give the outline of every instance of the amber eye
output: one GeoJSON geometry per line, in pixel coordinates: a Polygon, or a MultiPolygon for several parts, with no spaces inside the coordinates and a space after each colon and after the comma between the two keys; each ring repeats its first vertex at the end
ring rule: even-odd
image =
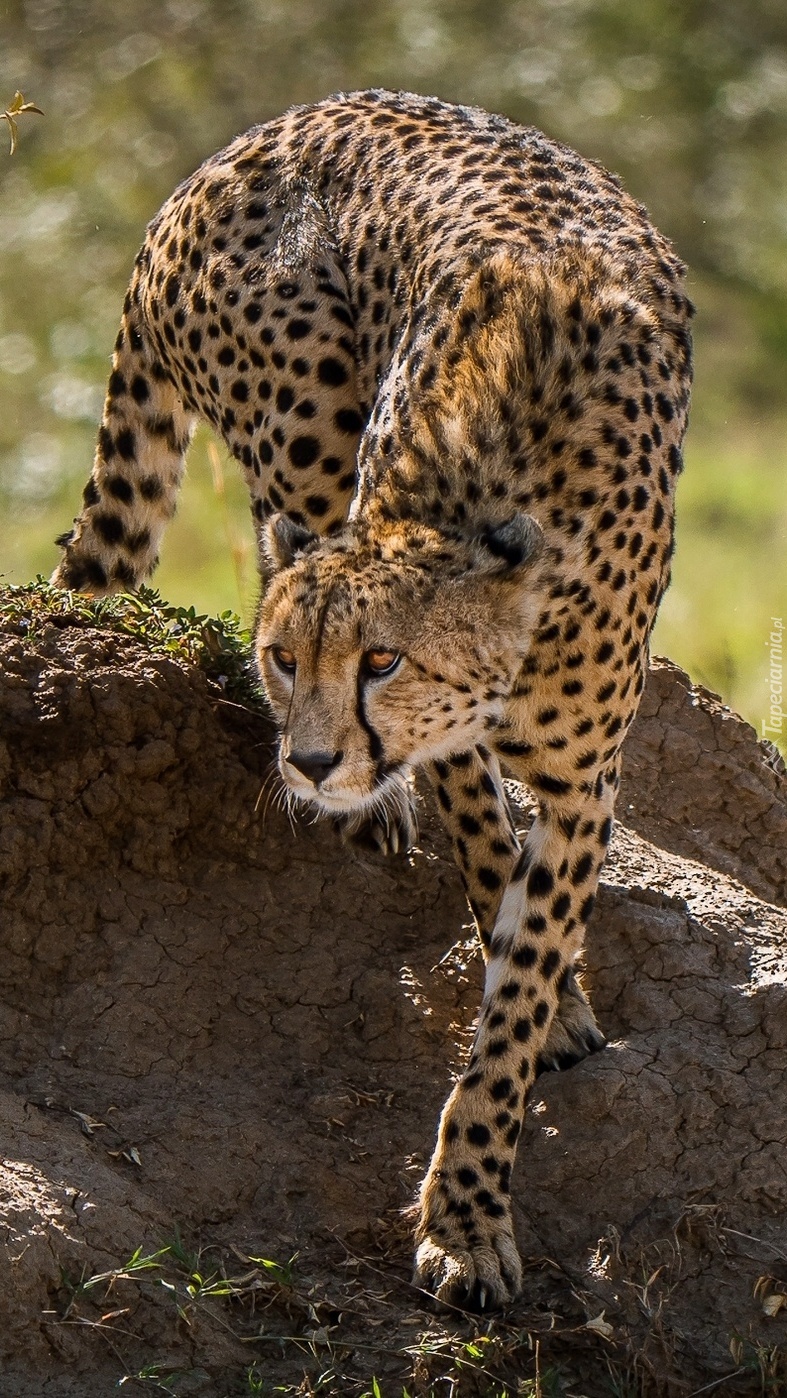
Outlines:
{"type": "Polygon", "coordinates": [[[375,676],[381,676],[392,672],[398,665],[401,659],[401,654],[392,650],[377,648],[366,652],[364,656],[365,665],[369,673],[375,676]]]}
{"type": "Polygon", "coordinates": [[[292,652],[286,649],[275,646],[271,648],[271,653],[276,664],[283,670],[289,673],[295,672],[296,666],[296,657],[292,652]]]}

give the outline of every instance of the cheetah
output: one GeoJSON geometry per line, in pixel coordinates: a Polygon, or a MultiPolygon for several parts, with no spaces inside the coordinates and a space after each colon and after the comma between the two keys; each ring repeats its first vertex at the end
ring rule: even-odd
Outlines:
{"type": "Polygon", "coordinates": [[[281,730],[278,769],[293,798],[350,822],[375,821],[409,840],[408,773],[422,768],[433,785],[476,923],[486,964],[485,987],[470,1058],[447,1100],[417,1209],[415,1278],[438,1301],[473,1308],[504,1305],[519,1294],[522,1272],[512,1227],[511,1175],[528,1092],[539,1069],[568,1066],[605,1042],[574,973],[612,828],[621,744],[637,709],[648,662],[648,638],[671,568],[674,487],[681,465],[691,379],[690,316],[682,263],[615,176],[538,132],[484,112],[414,95],[369,90],[302,106],[241,136],[181,184],[150,225],[126,297],[92,475],[53,581],[97,594],[134,587],[151,573],[175,501],[192,427],[199,418],[213,425],[243,469],[249,487],[264,583],[254,645],[263,685],[281,730]],[[526,839],[518,839],[504,792],[503,772],[528,786],[538,809],[526,839]]]}

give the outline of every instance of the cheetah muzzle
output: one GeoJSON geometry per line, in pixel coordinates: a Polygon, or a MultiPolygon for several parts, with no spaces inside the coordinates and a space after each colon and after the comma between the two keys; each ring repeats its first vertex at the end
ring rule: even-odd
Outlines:
{"type": "Polygon", "coordinates": [[[638,705],[648,661],[648,640],[671,565],[674,493],[691,389],[690,314],[680,260],[615,177],[529,128],[432,99],[377,91],[330,98],[253,129],[207,162],[173,194],[149,227],[126,297],[92,475],[53,581],[97,594],[134,587],[154,569],[161,537],[174,508],[190,434],[199,418],[215,427],[244,471],[251,496],[264,588],[255,644],[262,680],[281,730],[279,771],[294,799],[322,809],[355,837],[392,849],[412,840],[411,771],[420,767],[432,783],[476,921],[486,962],[486,984],[471,1055],[442,1112],[435,1151],[420,1194],[415,1279],[443,1302],[477,1307],[503,1305],[520,1291],[521,1267],[512,1230],[511,1175],[528,1092],[538,1071],[568,1065],[604,1043],[574,972],[611,832],[621,745],[638,705]],[[524,843],[515,833],[501,780],[504,771],[530,787],[538,810],[524,843]]]}

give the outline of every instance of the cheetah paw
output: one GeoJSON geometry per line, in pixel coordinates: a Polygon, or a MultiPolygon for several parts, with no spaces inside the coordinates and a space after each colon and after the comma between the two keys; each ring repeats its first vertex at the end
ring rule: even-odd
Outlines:
{"type": "Polygon", "coordinates": [[[418,827],[414,807],[414,791],[410,780],[400,776],[389,789],[384,807],[369,814],[363,812],[336,818],[335,826],[345,843],[359,851],[392,855],[405,853],[415,844],[418,834],[418,827]]]}
{"type": "Polygon", "coordinates": [[[567,980],[546,1040],[538,1059],[537,1072],[567,1069],[604,1047],[606,1040],[597,1023],[590,1004],[573,971],[567,980]]]}
{"type": "Polygon", "coordinates": [[[432,1295],[443,1305],[477,1313],[502,1307],[514,1300],[521,1290],[522,1268],[511,1228],[498,1228],[493,1235],[471,1248],[463,1237],[452,1244],[443,1244],[426,1235],[416,1250],[414,1282],[432,1295]]]}

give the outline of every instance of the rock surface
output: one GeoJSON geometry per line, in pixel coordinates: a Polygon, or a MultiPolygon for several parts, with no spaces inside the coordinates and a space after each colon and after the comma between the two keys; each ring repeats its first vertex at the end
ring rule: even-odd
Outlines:
{"type": "Polygon", "coordinates": [[[325,824],[291,826],[276,804],[271,731],[264,718],[226,702],[202,674],[120,635],[60,624],[0,635],[0,943],[3,961],[0,1044],[0,1398],[100,1398],[118,1385],[212,1398],[257,1391],[355,1393],[412,1394],[493,1394],[549,1372],[555,1393],[610,1394],[787,1393],[787,781],[747,726],[665,661],[656,664],[628,747],[618,823],[589,940],[585,981],[610,1047],[567,1073],[542,1076],[531,1100],[514,1186],[519,1240],[527,1263],[525,1296],[509,1315],[490,1322],[430,1313],[409,1283],[408,1205],[430,1152],[439,1109],[467,1044],[483,978],[458,880],[432,813],[424,811],[420,847],[405,859],[382,861],[348,852],[325,824]],[[232,1277],[235,1296],[218,1295],[221,1275],[232,1277]]]}

